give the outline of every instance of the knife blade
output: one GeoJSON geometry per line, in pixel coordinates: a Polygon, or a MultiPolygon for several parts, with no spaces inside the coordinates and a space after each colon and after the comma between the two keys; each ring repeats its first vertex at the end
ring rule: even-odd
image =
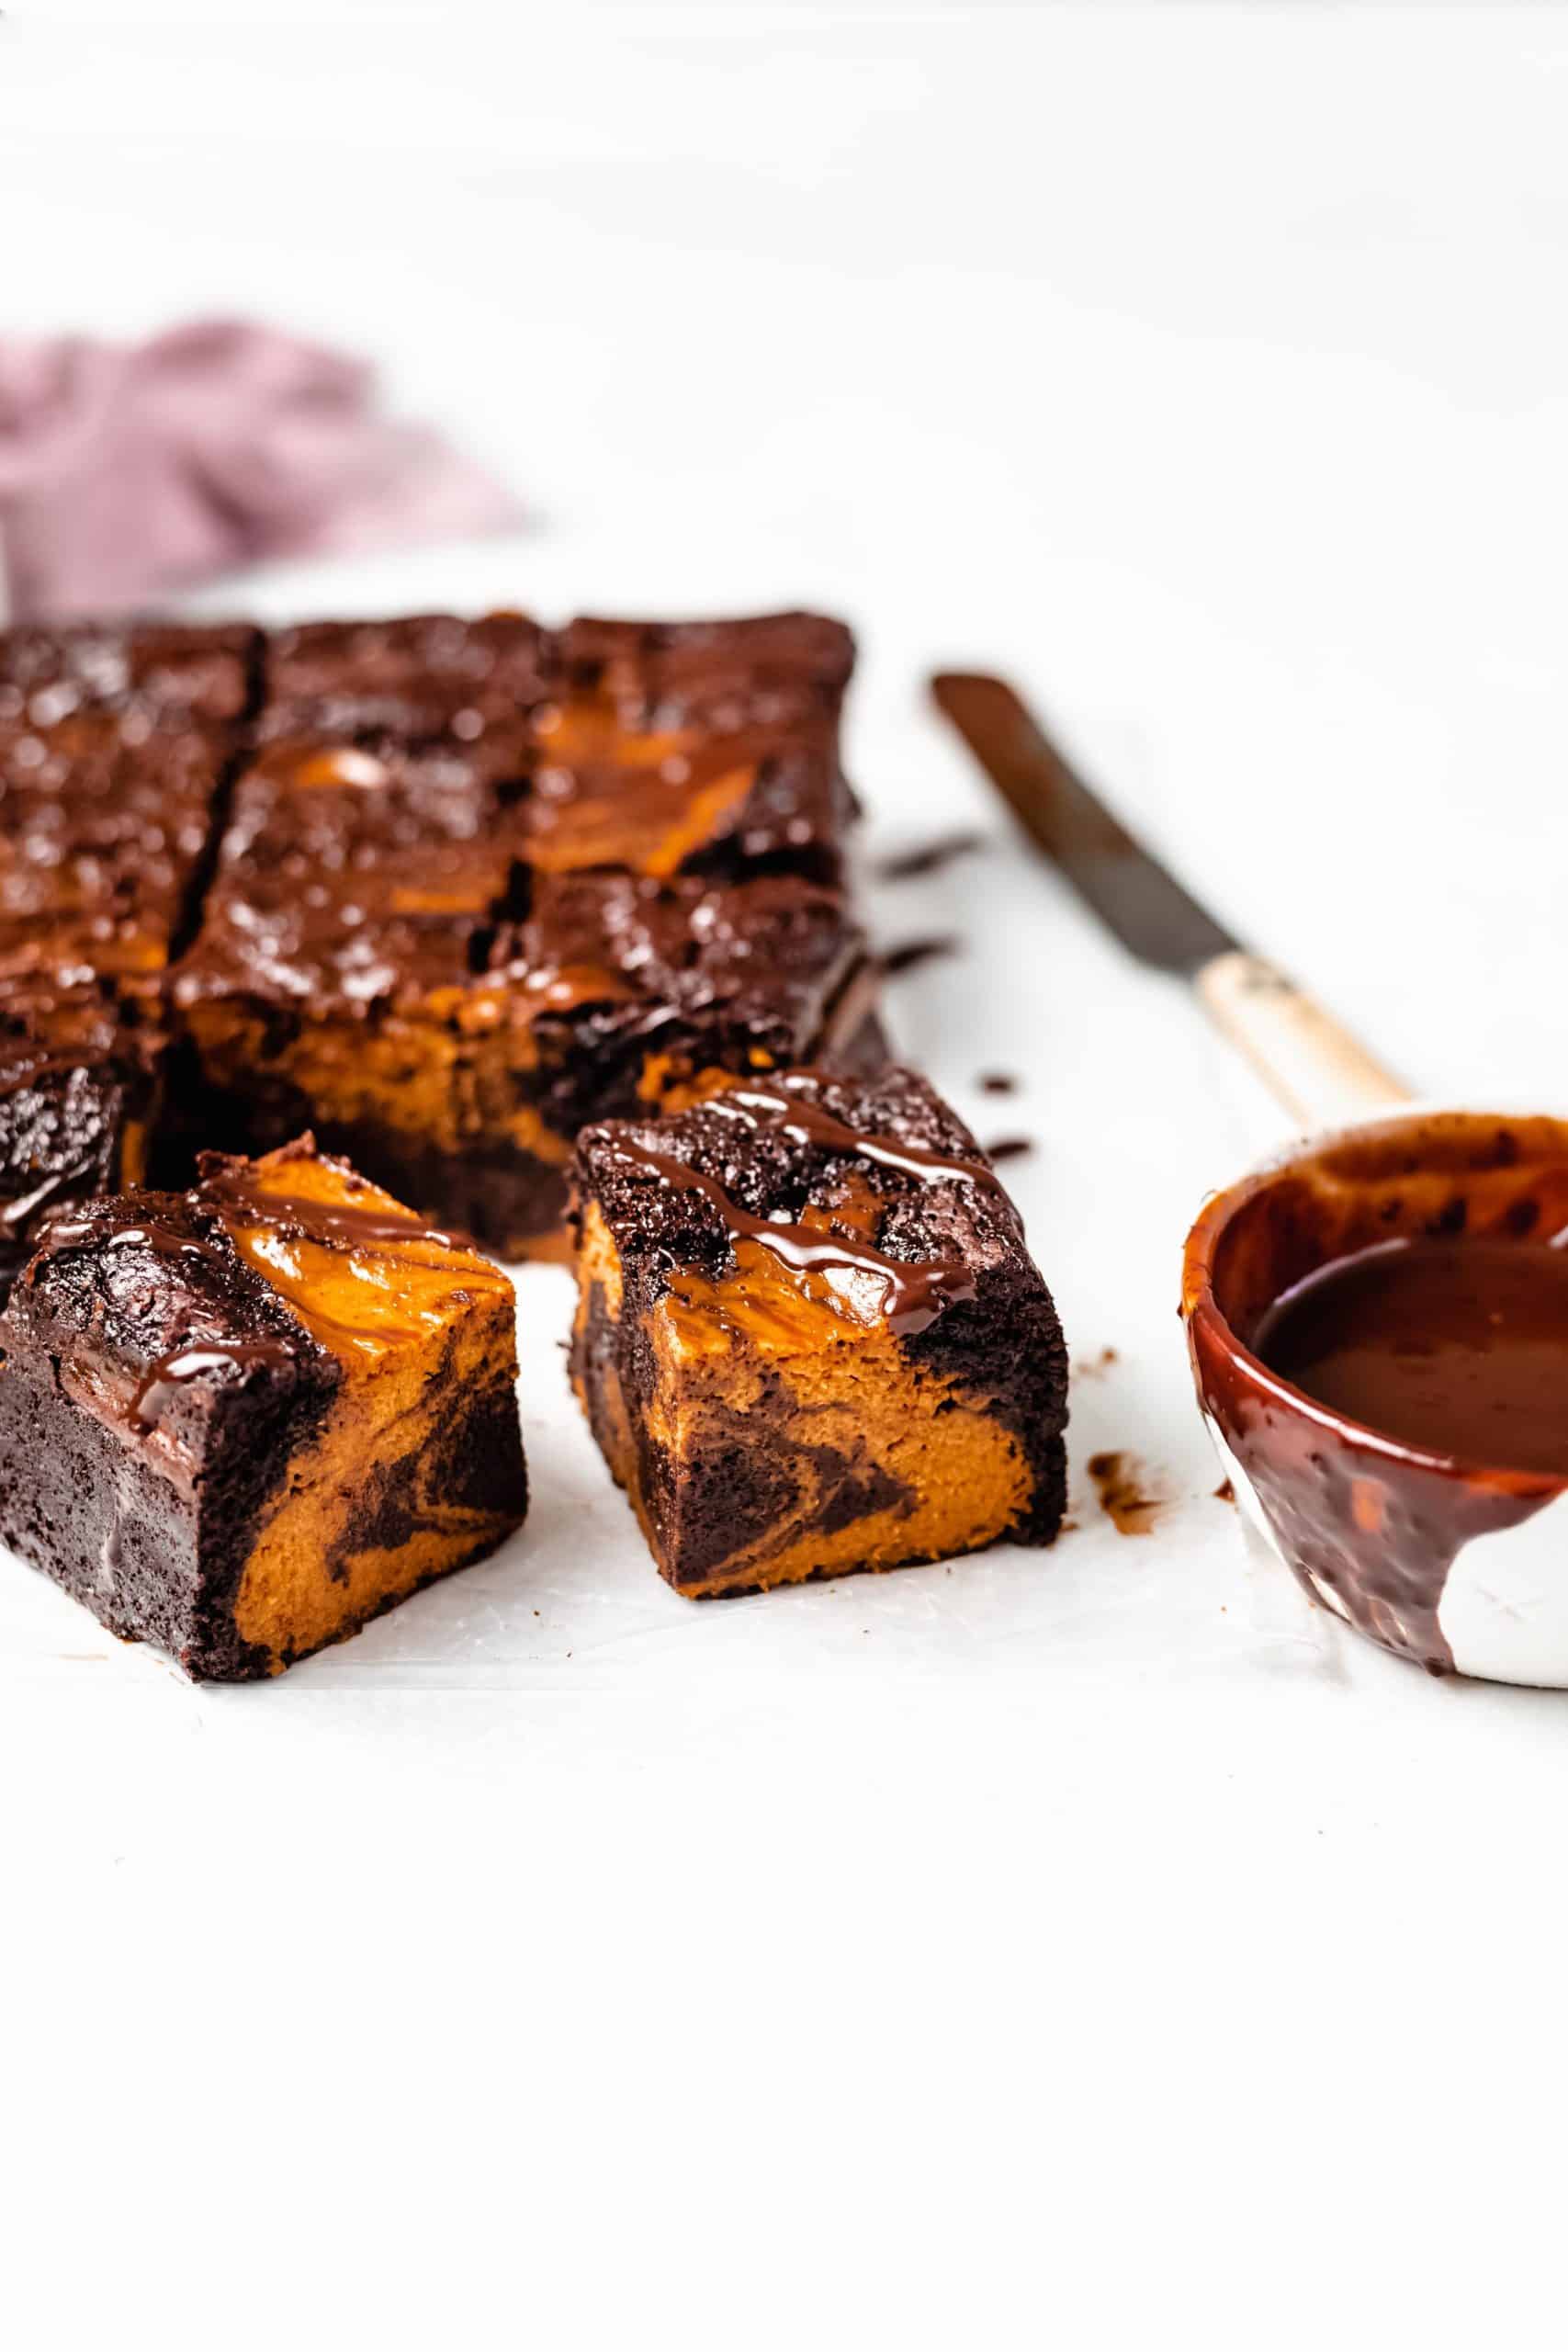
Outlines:
{"type": "Polygon", "coordinates": [[[1236,950],[1241,944],[1132,836],[1084,782],[1011,686],[1001,677],[946,672],[931,679],[931,693],[938,707],[954,726],[1023,824],[1102,922],[1140,959],[1190,979],[1217,956],[1236,950]]]}
{"type": "Polygon", "coordinates": [[[1294,1116],[1310,1126],[1390,1110],[1409,1101],[1409,1091],[1281,970],[1244,947],[1114,817],[1048,736],[1012,685],[994,674],[944,672],[931,678],[931,695],[1026,829],[1105,926],[1141,961],[1191,983],[1205,1011],[1294,1116]]]}

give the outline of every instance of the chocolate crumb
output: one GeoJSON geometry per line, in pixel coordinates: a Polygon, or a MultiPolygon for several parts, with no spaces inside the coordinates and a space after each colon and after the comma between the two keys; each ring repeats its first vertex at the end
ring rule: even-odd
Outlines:
{"type": "Polygon", "coordinates": [[[1125,1535],[1145,1535],[1151,1532],[1162,1498],[1145,1492],[1142,1471],[1134,1458],[1119,1451],[1106,1451],[1091,1456],[1087,1467],[1096,1485],[1100,1507],[1111,1519],[1119,1532],[1125,1535]]]}
{"type": "Polygon", "coordinates": [[[988,1071],[981,1074],[977,1083],[982,1091],[990,1094],[1010,1094],[1018,1091],[1019,1081],[1012,1074],[1000,1071],[988,1071]]]}
{"type": "Polygon", "coordinates": [[[994,1162],[1031,1155],[1035,1148],[1032,1139],[1021,1136],[1006,1136],[992,1142],[986,1147],[987,1157],[994,1162]]]}
{"type": "Polygon", "coordinates": [[[1233,1504],[1236,1501],[1233,1482],[1227,1476],[1213,1491],[1213,1498],[1228,1504],[1233,1504]]]}
{"type": "Polygon", "coordinates": [[[913,939],[886,951],[880,958],[882,971],[888,977],[898,976],[929,961],[957,953],[961,943],[951,934],[913,939]]]}
{"type": "Polygon", "coordinates": [[[982,847],[984,836],[971,831],[944,835],[884,859],[876,869],[878,878],[892,881],[921,877],[936,872],[953,861],[982,847]]]}

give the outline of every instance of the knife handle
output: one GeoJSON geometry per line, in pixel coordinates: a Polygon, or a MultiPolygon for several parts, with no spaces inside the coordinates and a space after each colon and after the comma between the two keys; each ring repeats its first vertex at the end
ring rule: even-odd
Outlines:
{"type": "Polygon", "coordinates": [[[1412,1096],[1348,1033],[1275,966],[1243,950],[1233,950],[1213,957],[1196,973],[1195,985],[1201,1001],[1220,1030],[1238,1047],[1277,1098],[1307,1130],[1344,1124],[1407,1105],[1412,1096]]]}

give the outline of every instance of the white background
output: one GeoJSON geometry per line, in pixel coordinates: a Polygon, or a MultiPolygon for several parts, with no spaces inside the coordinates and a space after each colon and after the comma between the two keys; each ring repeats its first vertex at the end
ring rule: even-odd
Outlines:
{"type": "Polygon", "coordinates": [[[1553,6],[517,7],[50,7],[0,22],[0,324],[133,332],[203,309],[263,313],[380,355],[392,397],[491,456],[532,502],[536,527],[510,542],[277,575],[230,594],[271,615],[459,603],[705,612],[813,601],[851,616],[865,646],[851,745],[877,851],[975,821],[986,853],[874,901],[882,937],[954,929],[967,948],[897,986],[898,1036],[982,1128],[1035,1136],[1016,1185],[1081,1364],[1074,1396],[1075,1530],[1056,1548],[699,1611],[661,1588],[562,1392],[563,1277],[520,1282],[535,1511],[518,1545],[270,1688],[197,1692],[14,1566],[0,1582],[6,2010],[0,2141],[15,2165],[0,2294],[17,2344],[148,2341],[950,2346],[1560,2342],[1566,1702],[1431,1681],[1350,1640],[1247,1566],[1195,1420],[1174,1310],[1179,1238],[1201,1196],[1271,1139],[1274,1118],[1177,993],[1130,968],[1021,848],[920,700],[937,662],[1010,668],[1122,806],[1239,928],[1299,971],[1424,1091],[1565,1095],[1568,14],[1553,6]],[[1128,1542],[1098,1515],[1080,1464],[1100,1445],[1135,1450],[1168,1500],[1155,1535],[1128,1542]],[[986,1067],[1024,1075],[1016,1099],[976,1094],[986,1067]]]}

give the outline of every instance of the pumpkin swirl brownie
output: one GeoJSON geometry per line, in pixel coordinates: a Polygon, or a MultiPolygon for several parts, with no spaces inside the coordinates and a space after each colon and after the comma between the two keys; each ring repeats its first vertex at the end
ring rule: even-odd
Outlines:
{"type": "Polygon", "coordinates": [[[539,626],[517,613],[495,613],[473,621],[445,615],[423,615],[379,621],[319,622],[276,632],[267,639],[266,694],[258,729],[263,741],[302,734],[355,741],[367,735],[392,734],[412,742],[445,738],[471,744],[486,735],[514,736],[527,712],[547,698],[552,687],[548,640],[539,626]]]}
{"type": "Polygon", "coordinates": [[[1041,1544],[1055,1537],[1064,1510],[1067,1357],[1052,1298],[1027,1252],[1019,1216],[969,1132],[919,1077],[893,1068],[867,1080],[802,1069],[731,1088],[661,1124],[603,1124],[581,1136],[575,1167],[579,1305],[572,1355],[573,1380],[611,1470],[628,1493],[662,1575],[682,1593],[702,1598],[951,1556],[1001,1539],[1041,1544]]]}
{"type": "Polygon", "coordinates": [[[544,870],[612,865],[664,879],[682,871],[725,874],[761,863],[832,878],[854,806],[838,760],[839,708],[854,649],[841,626],[804,614],[742,622],[674,625],[579,621],[552,638],[521,615],[497,614],[471,623],[443,615],[367,623],[320,623],[278,633],[268,641],[266,694],[256,729],[263,743],[299,737],[351,745],[389,737],[405,745],[482,742],[494,765],[509,767],[515,783],[514,849],[544,870]]]}
{"type": "Polygon", "coordinates": [[[100,984],[107,997],[136,996],[153,1002],[185,924],[216,820],[231,752],[224,732],[183,718],[153,724],[141,713],[92,713],[62,719],[44,730],[0,720],[0,990],[100,984]]]}
{"type": "Polygon", "coordinates": [[[243,694],[249,632],[166,631],[118,638],[93,631],[0,636],[0,1304],[42,1213],[64,1198],[143,1181],[148,1132],[157,1114],[164,1043],[162,994],[168,966],[193,909],[229,769],[232,731],[219,717],[243,694]]]}
{"type": "Polygon", "coordinates": [[[792,876],[763,874],[722,887],[601,870],[544,875],[511,855],[513,784],[486,744],[401,746],[378,738],[376,747],[273,743],[241,780],[202,928],[174,984],[182,1111],[199,1141],[253,1152],[307,1128],[426,1214],[464,1227],[507,1256],[564,1250],[565,1170],[581,1125],[660,1101],[712,1068],[739,1071],[848,1049],[865,1031],[870,968],[864,940],[837,895],[792,876]]]}
{"type": "Polygon", "coordinates": [[[852,639],[839,624],[799,613],[731,623],[676,624],[579,621],[553,637],[519,614],[493,614],[475,622],[436,614],[380,622],[309,624],[268,639],[265,696],[256,727],[263,743],[300,737],[349,745],[389,736],[406,745],[482,742],[517,778],[517,852],[549,871],[612,865],[662,878],[682,871],[724,873],[761,862],[830,877],[854,807],[838,761],[839,708],[853,659],[852,639]]]}
{"type": "Polygon", "coordinates": [[[492,1550],[524,1518],[527,1491],[517,1415],[513,1295],[505,1275],[305,1141],[253,1164],[209,1155],[194,1190],[90,1200],[52,1217],[0,1321],[0,1537],[85,1603],[117,1634],[158,1645],[199,1679],[245,1679],[270,1674],[358,1627],[415,1589],[492,1550]]]}
{"type": "Polygon", "coordinates": [[[840,878],[855,805],[839,760],[839,712],[854,658],[853,639],[841,625],[809,614],[787,614],[736,623],[657,624],[579,620],[555,640],[556,695],[532,713],[533,786],[523,810],[525,856],[548,870],[612,865],[660,878],[688,871],[723,876],[767,865],[829,881],[840,878]]]}
{"type": "Polygon", "coordinates": [[[724,732],[756,723],[777,724],[826,714],[835,725],[856,661],[853,636],[841,623],[823,616],[795,611],[727,621],[657,623],[581,617],[569,624],[553,640],[554,666],[564,693],[578,704],[600,707],[637,729],[693,725],[724,732]]]}

